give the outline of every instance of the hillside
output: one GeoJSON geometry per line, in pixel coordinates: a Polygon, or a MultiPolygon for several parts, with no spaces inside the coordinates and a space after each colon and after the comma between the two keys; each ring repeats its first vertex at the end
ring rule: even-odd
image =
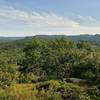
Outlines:
{"type": "Polygon", "coordinates": [[[65,38],[63,39],[68,39],[68,38],[75,41],[86,41],[91,42],[97,44],[99,44],[100,42],[100,35],[96,34],[97,35],[76,35],[72,36],[58,35],[38,35],[34,36],[37,38],[46,39],[60,39],[65,38]]]}
{"type": "Polygon", "coordinates": [[[19,40],[29,40],[33,38],[44,39],[51,40],[56,39],[60,39],[65,38],[63,39],[68,39],[68,38],[75,41],[87,41],[92,42],[98,44],[100,43],[100,35],[98,34],[94,35],[75,35],[71,36],[61,35],[38,35],[31,37],[33,36],[27,37],[0,37],[0,42],[7,42],[19,40]]]}
{"type": "Polygon", "coordinates": [[[57,39],[66,38],[70,38],[76,40],[86,40],[97,41],[95,40],[100,41],[100,35],[99,34],[93,35],[87,35],[83,34],[85,35],[68,35],[70,36],[64,35],[39,35],[33,36],[37,38],[48,39],[57,39]]]}
{"type": "Polygon", "coordinates": [[[24,39],[24,37],[0,37],[0,42],[7,42],[17,40],[24,39]]]}
{"type": "Polygon", "coordinates": [[[66,38],[62,36],[36,36],[34,37],[26,37],[22,39],[14,40],[3,42],[0,43],[0,100],[53,100],[100,100],[100,75],[99,77],[100,71],[100,50],[98,47],[98,51],[94,48],[93,47],[90,43],[82,41],[80,42],[73,41],[71,40],[66,36],[66,38]]]}

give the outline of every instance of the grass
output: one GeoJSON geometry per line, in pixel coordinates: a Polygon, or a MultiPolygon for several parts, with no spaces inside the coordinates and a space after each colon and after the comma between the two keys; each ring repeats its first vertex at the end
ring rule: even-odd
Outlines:
{"type": "Polygon", "coordinates": [[[0,92],[0,100],[62,100],[61,97],[62,95],[61,90],[63,89],[65,91],[63,96],[67,97],[65,96],[67,95],[68,97],[71,93],[73,97],[74,95],[74,93],[77,97],[78,94],[75,93],[79,93],[80,91],[81,90],[82,90],[81,92],[83,92],[84,92],[83,87],[81,87],[77,85],[71,84],[73,83],[68,83],[64,82],[62,83],[56,80],[52,80],[50,81],[42,82],[34,84],[15,84],[8,87],[5,88],[7,89],[1,89],[0,92]],[[45,88],[46,86],[46,90],[45,88]]]}

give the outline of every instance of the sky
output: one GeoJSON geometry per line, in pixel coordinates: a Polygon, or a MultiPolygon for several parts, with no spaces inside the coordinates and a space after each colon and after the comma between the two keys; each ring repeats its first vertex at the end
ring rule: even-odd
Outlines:
{"type": "Polygon", "coordinates": [[[100,0],[0,0],[0,36],[26,36],[43,35],[41,34],[50,35],[70,35],[89,34],[100,34],[100,0]]]}

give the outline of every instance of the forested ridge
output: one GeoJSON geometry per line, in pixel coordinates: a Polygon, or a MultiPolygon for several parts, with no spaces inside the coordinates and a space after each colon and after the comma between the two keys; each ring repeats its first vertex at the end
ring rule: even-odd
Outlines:
{"type": "Polygon", "coordinates": [[[99,34],[93,35],[84,34],[82,35],[68,35],[70,36],[64,35],[40,35],[30,36],[26,37],[28,36],[24,37],[0,37],[0,42],[10,42],[18,40],[20,41],[21,40],[28,40],[32,39],[32,37],[40,39],[52,40],[55,39],[60,39],[65,38],[63,39],[68,39],[68,38],[75,41],[87,41],[100,46],[100,35],[99,34]]]}
{"type": "Polygon", "coordinates": [[[36,37],[30,37],[17,40],[15,40],[7,42],[0,42],[0,100],[100,100],[100,52],[99,45],[95,43],[83,40],[81,41],[77,41],[61,36],[60,38],[48,39],[36,37]]]}

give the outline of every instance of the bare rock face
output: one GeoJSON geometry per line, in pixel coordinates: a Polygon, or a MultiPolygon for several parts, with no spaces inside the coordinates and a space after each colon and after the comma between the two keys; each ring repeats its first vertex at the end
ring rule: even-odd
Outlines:
{"type": "Polygon", "coordinates": [[[82,83],[86,82],[86,80],[77,78],[68,78],[65,80],[73,83],[82,83]]]}

